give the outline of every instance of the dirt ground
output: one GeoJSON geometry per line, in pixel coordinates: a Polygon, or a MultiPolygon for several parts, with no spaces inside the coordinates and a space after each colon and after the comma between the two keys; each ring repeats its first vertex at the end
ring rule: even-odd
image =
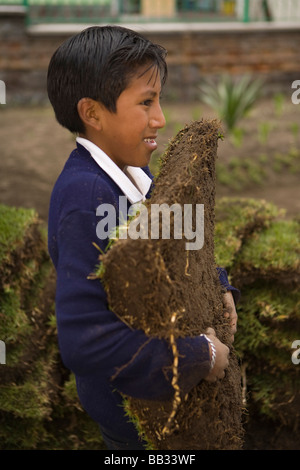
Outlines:
{"type": "MultiPolygon", "coordinates": [[[[1,173],[0,188],[0,203],[36,209],[46,223],[51,190],[69,154],[75,146],[75,138],[67,131],[59,126],[50,107],[29,108],[23,107],[11,107],[0,105],[0,138],[1,146],[0,169],[1,173]]],[[[257,105],[249,117],[244,119],[240,126],[244,131],[243,141],[239,146],[233,143],[232,137],[226,137],[219,145],[218,158],[219,162],[227,162],[234,157],[241,161],[246,158],[256,162],[264,155],[268,155],[270,162],[278,153],[287,154],[290,148],[297,148],[300,154],[300,105],[294,105],[287,97],[280,117],[275,114],[273,102],[264,100],[257,105]],[[270,130],[266,143],[262,144],[258,141],[258,123],[267,123],[270,130]]],[[[299,172],[283,169],[274,172],[271,167],[267,177],[259,185],[250,182],[237,191],[229,185],[217,184],[217,196],[228,195],[236,195],[266,199],[286,209],[289,216],[297,216],[300,212],[300,197],[299,172]]],[[[214,118],[215,114],[200,104],[163,104],[167,122],[166,130],[161,131],[158,141],[159,145],[156,156],[162,153],[172,136],[183,126],[196,118],[214,118]]]]}

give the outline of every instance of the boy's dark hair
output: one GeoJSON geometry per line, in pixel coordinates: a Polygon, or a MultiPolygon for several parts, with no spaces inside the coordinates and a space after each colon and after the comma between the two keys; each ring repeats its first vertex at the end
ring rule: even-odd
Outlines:
{"type": "Polygon", "coordinates": [[[160,72],[162,84],[164,84],[167,76],[166,51],[163,47],[155,44],[134,31],[118,26],[94,26],[86,29],[65,41],[56,51],[52,57],[48,69],[47,86],[49,99],[54,109],[57,121],[64,127],[75,133],[84,132],[84,127],[77,110],[77,105],[80,99],[87,97],[100,102],[111,112],[116,112],[116,102],[121,93],[125,90],[138,68],[146,64],[148,70],[153,67],[160,72]]]}

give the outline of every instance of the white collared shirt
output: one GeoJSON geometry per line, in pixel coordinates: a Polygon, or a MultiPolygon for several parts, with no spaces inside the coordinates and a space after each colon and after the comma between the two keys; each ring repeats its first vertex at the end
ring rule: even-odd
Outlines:
{"type": "Polygon", "coordinates": [[[92,157],[96,162],[111,178],[119,187],[127,197],[131,204],[134,204],[145,200],[145,197],[150,188],[152,181],[142,169],[138,167],[126,166],[123,171],[97,146],[89,140],[81,137],[77,137],[76,140],[79,144],[83,146],[88,150],[92,157]],[[131,180],[135,181],[134,185],[131,180]]]}

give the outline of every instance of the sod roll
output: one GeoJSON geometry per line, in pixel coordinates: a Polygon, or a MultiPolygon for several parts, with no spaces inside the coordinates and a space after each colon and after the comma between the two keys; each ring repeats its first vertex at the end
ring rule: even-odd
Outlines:
{"type": "MultiPolygon", "coordinates": [[[[149,218],[147,223],[148,237],[137,239],[118,239],[105,255],[101,256],[103,281],[106,288],[110,307],[119,317],[135,328],[142,328],[149,337],[158,337],[168,341],[173,354],[172,381],[175,396],[168,402],[145,401],[126,396],[126,409],[151,448],[158,449],[239,449],[242,443],[241,415],[242,411],[240,372],[235,354],[231,344],[229,323],[224,319],[223,290],[219,282],[214,255],[215,167],[219,134],[219,123],[215,121],[199,121],[187,126],[176,135],[163,157],[160,172],[152,195],[147,207],[149,218]],[[214,383],[202,381],[186,396],[182,394],[178,384],[177,368],[178,354],[175,340],[180,337],[201,335],[209,327],[213,327],[220,340],[230,347],[230,361],[225,378],[214,383]],[[150,215],[155,204],[166,204],[169,208],[175,204],[182,208],[191,205],[194,211],[202,205],[204,209],[202,224],[204,232],[203,244],[195,249],[186,249],[191,240],[182,226],[180,234],[175,229],[175,215],[171,216],[171,225],[174,229],[169,238],[163,236],[163,223],[157,219],[160,236],[154,240],[152,230],[157,228],[150,215]]],[[[191,232],[198,234],[196,213],[194,212],[191,232]]]]}

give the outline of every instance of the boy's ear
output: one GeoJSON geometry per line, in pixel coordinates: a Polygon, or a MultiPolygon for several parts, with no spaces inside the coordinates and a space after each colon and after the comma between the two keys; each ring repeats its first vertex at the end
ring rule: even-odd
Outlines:
{"type": "Polygon", "coordinates": [[[78,102],[77,107],[78,113],[81,119],[85,126],[88,126],[93,128],[96,130],[100,131],[102,126],[101,125],[101,107],[100,103],[90,98],[83,98],[78,102]]]}

